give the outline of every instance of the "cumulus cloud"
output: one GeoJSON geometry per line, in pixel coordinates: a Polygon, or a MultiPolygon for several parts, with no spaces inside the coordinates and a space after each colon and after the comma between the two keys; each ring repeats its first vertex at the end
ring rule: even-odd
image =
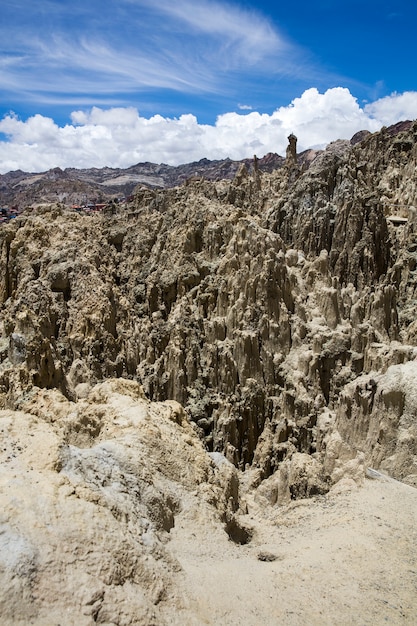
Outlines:
{"type": "Polygon", "coordinates": [[[416,92],[405,92],[402,94],[395,93],[378,100],[365,106],[365,114],[377,119],[385,125],[394,124],[393,120],[397,121],[402,120],[414,120],[417,116],[417,105],[416,92]]]}
{"type": "Polygon", "coordinates": [[[106,109],[95,107],[88,111],[74,111],[71,116],[71,123],[60,127],[50,118],[37,114],[24,121],[9,113],[0,122],[0,130],[7,138],[0,143],[0,171],[4,173],[11,170],[40,171],[56,166],[81,168],[111,166],[126,167],[144,161],[176,165],[204,158],[215,159],[227,158],[240,159],[256,154],[260,157],[269,152],[285,153],[289,133],[297,134],[299,151],[310,147],[321,148],[331,141],[341,138],[347,139],[360,130],[366,129],[372,132],[403,119],[415,119],[417,109],[417,91],[391,95],[361,107],[348,89],[339,87],[320,93],[315,87],[307,90],[287,106],[278,108],[271,115],[252,111],[248,113],[229,112],[218,117],[214,125],[200,124],[194,115],[185,114],[177,118],[168,118],[158,115],[148,118],[142,117],[134,107],[117,107],[106,109]]]}

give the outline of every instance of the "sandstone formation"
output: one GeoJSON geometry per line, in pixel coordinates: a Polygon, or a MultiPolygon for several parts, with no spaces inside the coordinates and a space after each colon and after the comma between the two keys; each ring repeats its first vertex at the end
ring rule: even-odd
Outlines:
{"type": "Polygon", "coordinates": [[[163,546],[178,511],[187,506],[217,520],[235,543],[249,542],[250,531],[241,520],[249,506],[276,506],[326,492],[341,480],[361,482],[369,466],[417,487],[417,428],[414,383],[417,372],[416,296],[417,238],[417,122],[332,144],[306,167],[292,152],[286,166],[269,174],[243,164],[233,179],[211,182],[199,177],[166,191],[137,188],[134,201],[100,215],[82,216],[56,205],[23,214],[0,229],[0,401],[3,431],[8,433],[4,461],[8,469],[3,542],[16,547],[4,557],[8,572],[3,586],[11,600],[7,609],[24,623],[29,614],[38,625],[60,607],[58,589],[43,589],[39,581],[62,541],[55,574],[71,597],[78,578],[95,578],[95,591],[79,600],[80,624],[96,622],[118,624],[163,623],[162,595],[178,607],[182,600],[169,590],[169,576],[177,566],[163,546]],[[36,546],[24,511],[35,508],[44,527],[41,546],[36,546]],[[67,508],[75,523],[71,532],[58,521],[67,508]],[[134,597],[138,607],[123,618],[124,606],[134,597]],[[83,535],[86,548],[79,548],[74,535],[83,535]],[[46,495],[39,503],[33,493],[37,489],[46,495]],[[73,549],[84,564],[71,559],[73,549]],[[110,544],[96,537],[111,535],[110,544]],[[86,529],[89,514],[96,522],[86,529]]]}

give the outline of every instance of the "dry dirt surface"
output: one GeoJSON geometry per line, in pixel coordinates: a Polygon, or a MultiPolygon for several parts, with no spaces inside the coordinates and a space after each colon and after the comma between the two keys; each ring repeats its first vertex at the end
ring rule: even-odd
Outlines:
{"type": "Polygon", "coordinates": [[[339,485],[340,493],[332,493],[263,512],[249,509],[247,525],[253,527],[253,539],[245,545],[238,545],[200,519],[189,517],[184,513],[178,518],[169,547],[183,567],[182,585],[189,604],[188,609],[166,619],[171,624],[250,626],[269,625],[341,625],[415,625],[417,613],[417,489],[381,476],[367,480],[361,488],[339,485]]]}

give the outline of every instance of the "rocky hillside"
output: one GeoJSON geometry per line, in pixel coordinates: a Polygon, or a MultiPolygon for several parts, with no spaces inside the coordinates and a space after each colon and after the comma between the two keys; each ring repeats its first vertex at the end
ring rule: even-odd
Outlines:
{"type": "Polygon", "coordinates": [[[359,144],[337,141],[315,159],[307,172],[295,163],[267,175],[241,167],[234,180],[214,183],[199,179],[166,191],[139,190],[134,201],[112,216],[79,217],[57,207],[22,216],[1,230],[2,243],[0,296],[3,304],[3,405],[13,406],[22,390],[11,383],[19,370],[22,385],[59,389],[72,399],[87,385],[112,376],[138,379],[150,400],[174,399],[183,404],[198,427],[209,450],[222,451],[233,463],[242,468],[256,460],[266,477],[292,452],[313,453],[322,445],[317,425],[324,414],[340,415],[346,386],[373,373],[372,406],[378,390],[375,371],[382,376],[388,366],[413,361],[416,330],[414,315],[414,207],[417,203],[415,175],[415,125],[395,135],[387,131],[367,136],[359,144]],[[260,449],[271,448],[265,459],[260,449]]]}
{"type": "MultiPolygon", "coordinates": [[[[115,198],[129,197],[137,186],[162,189],[177,186],[194,177],[203,177],[208,180],[233,179],[240,166],[244,163],[250,170],[253,160],[233,161],[229,159],[214,161],[203,159],[199,161],[178,166],[171,166],[163,164],[141,163],[125,169],[109,168],[98,168],[85,169],[67,168],[63,170],[55,168],[43,173],[27,173],[19,170],[0,175],[0,207],[9,207],[16,206],[22,208],[48,203],[62,203],[67,206],[106,202],[115,198]]],[[[286,159],[276,154],[271,153],[257,160],[260,171],[270,172],[282,166],[286,159]]],[[[307,150],[299,155],[299,161],[307,166],[318,152],[313,150],[307,150]]]]}
{"type": "MultiPolygon", "coordinates": [[[[197,175],[212,179],[233,178],[240,164],[231,160],[213,161],[204,159],[199,162],[176,167],[161,164],[143,163],[126,169],[108,168],[79,170],[75,168],[68,168],[64,170],[57,168],[41,173],[11,172],[0,176],[0,205],[24,207],[48,203],[60,202],[68,206],[104,202],[114,198],[130,196],[137,185],[158,188],[172,187],[183,183],[186,179],[197,175]]],[[[284,160],[276,154],[273,161],[280,165],[284,160]]]]}
{"type": "MultiPolygon", "coordinates": [[[[129,521],[143,519],[156,531],[172,528],[183,492],[200,490],[209,515],[217,516],[234,542],[249,542],[251,532],[240,520],[249,499],[267,508],[328,491],[341,480],[361,481],[370,466],[417,487],[417,436],[415,380],[417,373],[416,269],[417,265],[417,122],[332,144],[306,168],[289,150],[285,166],[268,173],[241,165],[232,180],[209,181],[198,177],[166,190],[137,189],[134,200],[109,214],[82,216],[57,205],[23,214],[0,229],[0,271],[1,333],[0,402],[12,436],[7,459],[33,467],[31,446],[36,437],[50,451],[42,465],[54,487],[80,497],[79,524],[94,506],[105,507],[129,532],[128,554],[112,571],[111,547],[107,569],[83,606],[96,607],[101,623],[163,623],[150,609],[163,595],[153,583],[159,565],[154,563],[158,549],[162,564],[170,561],[157,540],[146,539],[146,525],[133,531],[129,521]],[[111,607],[128,602],[132,573],[139,563],[145,580],[144,621],[111,616],[111,607]],[[157,461],[149,450],[152,436],[161,441],[157,461]],[[146,475],[131,455],[133,448],[148,469],[146,475]],[[131,408],[126,396],[143,403],[143,408],[131,408]],[[30,423],[29,439],[16,424],[30,423]],[[170,403],[155,411],[149,402],[170,403]],[[105,485],[120,485],[111,497],[105,485]],[[124,587],[116,587],[119,571],[124,587]],[[129,501],[137,493],[138,505],[129,501]]],[[[30,611],[37,602],[31,598],[31,573],[22,587],[30,611]]],[[[89,576],[99,571],[90,562],[89,576]]],[[[24,555],[26,544],[15,538],[24,555]]]]}

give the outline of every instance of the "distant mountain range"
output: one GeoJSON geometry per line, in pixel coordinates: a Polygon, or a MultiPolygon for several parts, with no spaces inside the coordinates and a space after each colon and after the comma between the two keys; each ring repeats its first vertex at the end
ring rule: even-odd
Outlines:
{"type": "MultiPolygon", "coordinates": [[[[232,179],[243,162],[250,170],[253,165],[253,159],[246,159],[241,161],[200,159],[200,161],[173,167],[165,164],[141,163],[125,169],[105,167],[84,169],[68,168],[64,170],[56,168],[40,173],[29,173],[19,170],[0,175],[0,207],[9,207],[16,206],[20,208],[54,202],[61,202],[68,206],[105,202],[115,198],[120,198],[130,196],[137,186],[164,189],[180,185],[192,177],[203,177],[208,180],[232,179]]],[[[258,160],[259,169],[267,173],[282,167],[286,159],[277,154],[270,153],[258,160]]],[[[299,155],[299,162],[309,164],[318,152],[313,150],[307,150],[299,155]]]]}
{"type": "MultiPolygon", "coordinates": [[[[0,207],[16,207],[20,209],[46,203],[60,202],[68,206],[93,204],[107,202],[113,199],[131,196],[137,186],[163,189],[177,186],[194,177],[202,177],[208,180],[232,179],[243,162],[250,172],[253,166],[253,158],[236,161],[230,159],[218,160],[209,160],[204,158],[199,161],[176,166],[146,162],[137,164],[125,169],[105,167],[84,169],[68,168],[63,170],[58,167],[41,173],[29,173],[19,170],[0,175],[0,207]]],[[[275,153],[269,153],[258,160],[258,170],[269,173],[284,166],[285,158],[275,153]]],[[[310,164],[321,151],[309,149],[297,155],[298,163],[307,169],[310,164]]],[[[409,129],[412,125],[412,121],[403,121],[384,130],[392,136],[409,129]]],[[[351,145],[359,143],[368,135],[370,131],[360,131],[351,138],[351,145]]]]}

